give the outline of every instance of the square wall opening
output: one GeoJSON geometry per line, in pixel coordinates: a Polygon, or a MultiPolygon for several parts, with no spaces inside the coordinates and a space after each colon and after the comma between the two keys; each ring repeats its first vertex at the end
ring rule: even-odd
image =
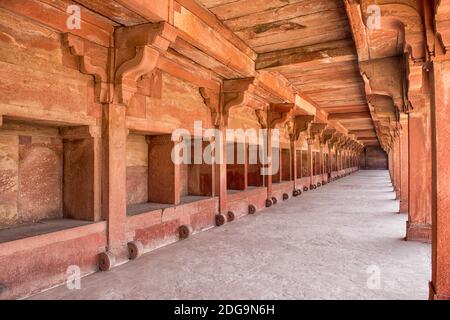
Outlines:
{"type": "Polygon", "coordinates": [[[300,150],[296,150],[296,176],[297,174],[296,178],[298,179],[302,178],[302,151],[300,150]]]}
{"type": "Polygon", "coordinates": [[[321,173],[320,152],[313,152],[313,161],[314,159],[313,165],[314,171],[314,175],[320,175],[321,173]]]}
{"type": "Polygon", "coordinates": [[[302,150],[301,152],[302,166],[302,177],[310,177],[310,169],[308,165],[308,153],[306,150],[302,150]]]}
{"type": "Polygon", "coordinates": [[[227,160],[227,190],[246,190],[248,185],[247,178],[247,153],[248,155],[247,147],[245,143],[228,142],[226,146],[227,160]]]}
{"type": "Polygon", "coordinates": [[[255,187],[262,187],[265,185],[265,181],[264,176],[260,173],[263,166],[259,152],[259,146],[255,144],[250,144],[248,147],[248,186],[255,187]]]}
{"type": "Polygon", "coordinates": [[[282,149],[281,156],[281,161],[282,165],[281,166],[282,180],[285,181],[291,181],[291,176],[292,178],[291,171],[291,154],[290,149],[282,149]]]}
{"type": "Polygon", "coordinates": [[[274,148],[273,146],[272,151],[272,166],[273,170],[272,179],[272,183],[280,183],[282,179],[281,174],[282,176],[282,165],[281,152],[280,148],[274,148]],[[278,166],[275,164],[278,163],[278,166]]]}
{"type": "Polygon", "coordinates": [[[213,164],[206,164],[203,160],[203,150],[208,145],[200,140],[201,154],[201,163],[196,164],[194,160],[194,143],[188,140],[173,142],[170,134],[154,135],[130,134],[127,139],[127,214],[133,215],[172,206],[196,201],[213,196],[213,164]],[[172,161],[172,153],[176,146],[179,151],[180,163],[172,161]]]}
{"type": "Polygon", "coordinates": [[[45,124],[41,122],[23,121],[4,119],[3,125],[0,129],[0,230],[18,227],[22,228],[16,234],[20,239],[21,230],[29,236],[79,225],[66,220],[76,220],[90,222],[100,220],[99,194],[94,177],[97,159],[98,139],[91,137],[88,126],[69,127],[45,124]]]}

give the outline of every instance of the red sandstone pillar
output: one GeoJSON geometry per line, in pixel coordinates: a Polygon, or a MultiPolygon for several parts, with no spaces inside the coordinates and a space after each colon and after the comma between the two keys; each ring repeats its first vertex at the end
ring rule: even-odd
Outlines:
{"type": "Polygon", "coordinates": [[[268,161],[267,168],[266,176],[265,178],[267,190],[267,197],[269,200],[272,196],[272,131],[270,127],[270,125],[267,130],[267,140],[266,144],[267,148],[267,159],[271,159],[268,161]]]}
{"type": "Polygon", "coordinates": [[[449,100],[450,92],[450,61],[434,62],[431,75],[432,91],[431,97],[432,125],[432,194],[432,223],[433,227],[432,252],[432,281],[430,284],[430,298],[435,299],[450,299],[450,149],[449,145],[450,129],[450,120],[449,122],[450,108],[449,100]]]}
{"type": "Polygon", "coordinates": [[[400,149],[399,136],[396,135],[393,144],[393,153],[392,157],[393,173],[393,178],[394,190],[396,194],[396,199],[399,200],[400,198],[400,159],[401,161],[400,153],[400,149]]]}
{"type": "Polygon", "coordinates": [[[291,181],[293,178],[294,184],[294,190],[298,189],[297,188],[297,156],[296,143],[295,141],[291,139],[290,141],[291,159],[291,181]]]}
{"type": "Polygon", "coordinates": [[[328,151],[326,159],[326,177],[327,177],[326,181],[328,182],[329,173],[331,173],[331,151],[329,145],[329,143],[327,143],[327,149],[328,151]]]}
{"type": "Polygon", "coordinates": [[[431,242],[431,196],[431,167],[432,163],[431,154],[431,124],[429,111],[430,107],[428,102],[427,104],[423,98],[417,101],[412,100],[414,108],[409,114],[409,186],[409,192],[408,219],[406,229],[406,239],[410,241],[418,241],[431,242]]]}
{"type": "Polygon", "coordinates": [[[216,183],[215,182],[217,194],[219,195],[219,211],[224,214],[227,213],[227,165],[226,161],[227,155],[227,151],[226,128],[222,126],[219,128],[220,132],[219,139],[216,138],[216,145],[221,151],[218,155],[218,159],[216,159],[215,171],[216,183]]]}
{"type": "MultiPolygon", "coordinates": [[[[393,149],[392,146],[388,153],[388,163],[389,173],[392,185],[394,186],[394,182],[393,177],[394,176],[393,171],[393,149]]],[[[366,156],[367,158],[367,153],[366,156]]]]}
{"type": "Polygon", "coordinates": [[[324,177],[324,171],[325,173],[324,166],[324,144],[322,143],[320,143],[320,151],[319,155],[320,159],[319,158],[320,163],[320,167],[321,183],[325,180],[324,177]]]}
{"type": "Polygon", "coordinates": [[[400,208],[399,213],[408,213],[409,185],[409,164],[408,166],[409,158],[408,148],[409,143],[408,134],[408,115],[402,113],[400,117],[400,121],[402,128],[400,133],[401,157],[401,161],[400,165],[401,169],[401,182],[400,208]]]}
{"type": "Polygon", "coordinates": [[[327,157],[327,171],[326,169],[327,175],[327,182],[329,182],[329,177],[331,176],[332,170],[332,154],[329,141],[328,143],[327,141],[328,156],[327,157]]]}
{"type": "Polygon", "coordinates": [[[314,164],[313,161],[313,154],[312,147],[314,143],[314,140],[312,139],[308,139],[307,142],[308,146],[307,163],[309,172],[310,180],[310,185],[314,184],[313,183],[314,170],[313,169],[314,164]]]}
{"type": "Polygon", "coordinates": [[[103,107],[103,126],[104,148],[103,157],[104,161],[103,172],[103,215],[108,223],[108,250],[121,259],[127,256],[126,245],[126,148],[127,133],[126,124],[126,109],[124,105],[106,104],[103,107]]]}
{"type": "Polygon", "coordinates": [[[340,157],[338,148],[336,146],[335,152],[336,166],[335,164],[336,173],[338,173],[340,169],[340,157]]]}

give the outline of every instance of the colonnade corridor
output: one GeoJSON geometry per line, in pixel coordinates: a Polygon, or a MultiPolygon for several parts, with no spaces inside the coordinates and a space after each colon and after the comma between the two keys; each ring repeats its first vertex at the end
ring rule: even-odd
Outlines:
{"type": "Polygon", "coordinates": [[[31,299],[428,299],[428,282],[431,271],[431,244],[404,241],[406,214],[398,214],[399,206],[387,170],[363,170],[351,175],[273,206],[254,215],[247,215],[220,228],[214,228],[183,241],[159,249],[146,254],[136,261],[119,266],[108,272],[96,273],[81,279],[81,290],[70,290],[64,285],[36,295],[31,299]]]}

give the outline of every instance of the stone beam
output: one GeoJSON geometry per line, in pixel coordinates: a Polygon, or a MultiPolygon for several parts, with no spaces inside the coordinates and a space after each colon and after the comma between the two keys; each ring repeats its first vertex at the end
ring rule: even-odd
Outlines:
{"type": "Polygon", "coordinates": [[[371,119],[371,115],[370,112],[351,112],[347,113],[343,113],[329,114],[328,119],[331,120],[342,120],[361,119],[371,119]]]}
{"type": "Polygon", "coordinates": [[[241,77],[251,77],[255,75],[255,61],[229,41],[221,34],[189,10],[182,5],[175,6],[173,24],[178,31],[179,37],[191,44],[203,52],[234,71],[241,77]]]}
{"type": "Polygon", "coordinates": [[[219,20],[216,15],[212,13],[199,4],[196,0],[176,0],[176,4],[177,3],[185,8],[194,14],[198,17],[214,30],[223,36],[227,40],[229,41],[253,60],[256,60],[257,54],[242,40],[219,20]]]}
{"type": "Polygon", "coordinates": [[[109,47],[111,44],[111,37],[114,32],[113,26],[90,11],[82,7],[80,14],[80,29],[68,29],[66,22],[70,15],[67,11],[67,3],[46,0],[42,1],[34,0],[21,1],[13,0],[1,0],[0,7],[33,20],[50,27],[62,33],[67,33],[69,32],[82,38],[91,41],[104,47],[109,47]]]}
{"type": "Polygon", "coordinates": [[[334,41],[303,47],[293,48],[272,52],[259,54],[256,63],[256,69],[259,70],[266,69],[264,70],[279,71],[288,70],[294,66],[297,67],[305,67],[311,65],[328,64],[334,62],[357,61],[357,54],[351,39],[346,39],[344,40],[334,41]]]}
{"type": "Polygon", "coordinates": [[[115,0],[114,2],[134,12],[147,19],[151,22],[156,22],[169,21],[170,13],[171,0],[160,0],[156,1],[138,0],[115,0]]]}

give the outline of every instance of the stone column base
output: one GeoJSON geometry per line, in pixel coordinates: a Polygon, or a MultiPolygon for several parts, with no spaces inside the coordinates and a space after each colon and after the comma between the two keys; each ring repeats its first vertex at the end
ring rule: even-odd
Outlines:
{"type": "Polygon", "coordinates": [[[434,286],[432,282],[429,282],[429,300],[450,300],[450,295],[442,294],[437,294],[435,291],[434,286]]]}
{"type": "Polygon", "coordinates": [[[408,220],[406,223],[406,240],[409,241],[416,241],[428,243],[431,243],[432,239],[432,228],[430,224],[420,224],[410,223],[408,220]]]}

